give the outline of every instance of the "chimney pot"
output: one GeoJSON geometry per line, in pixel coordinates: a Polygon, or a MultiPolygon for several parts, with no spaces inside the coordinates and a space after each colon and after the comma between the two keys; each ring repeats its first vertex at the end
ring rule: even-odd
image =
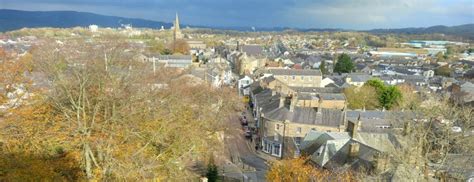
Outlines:
{"type": "Polygon", "coordinates": [[[350,147],[349,152],[349,157],[353,159],[354,158],[358,156],[359,154],[359,143],[354,143],[356,142],[352,143],[351,143],[349,147],[350,147]]]}
{"type": "Polygon", "coordinates": [[[285,102],[286,98],[282,96],[280,96],[279,108],[281,108],[285,106],[285,102]]]}

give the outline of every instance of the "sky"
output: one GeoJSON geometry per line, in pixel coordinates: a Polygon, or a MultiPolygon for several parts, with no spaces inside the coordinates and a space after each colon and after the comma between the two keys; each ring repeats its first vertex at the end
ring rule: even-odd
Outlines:
{"type": "Polygon", "coordinates": [[[281,27],[304,28],[337,28],[361,30],[367,29],[384,28],[426,27],[436,25],[446,25],[450,26],[470,23],[474,23],[474,0],[0,0],[0,9],[12,9],[41,11],[64,10],[70,10],[125,17],[138,18],[168,22],[172,22],[177,11],[182,24],[193,25],[223,27],[281,27]]]}

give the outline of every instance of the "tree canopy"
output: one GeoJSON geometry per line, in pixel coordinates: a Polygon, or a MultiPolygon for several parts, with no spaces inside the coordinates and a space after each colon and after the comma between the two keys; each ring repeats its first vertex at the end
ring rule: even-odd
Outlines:
{"type": "Polygon", "coordinates": [[[394,86],[388,86],[384,84],[381,80],[377,79],[373,79],[368,81],[364,84],[364,86],[368,86],[374,88],[376,92],[376,97],[378,98],[380,106],[386,109],[390,109],[397,105],[398,103],[402,98],[402,94],[398,88],[394,86]]]}
{"type": "Polygon", "coordinates": [[[164,68],[154,75],[149,64],[134,60],[124,50],[130,46],[126,43],[118,41],[103,43],[103,50],[97,51],[95,44],[72,40],[63,46],[48,44],[33,53],[34,71],[40,73],[49,82],[44,91],[35,91],[35,97],[30,99],[28,104],[10,110],[0,123],[1,132],[0,159],[0,181],[36,181],[40,180],[54,181],[109,180],[129,179],[133,181],[152,180],[181,181],[197,175],[188,169],[190,165],[197,161],[206,161],[207,156],[223,144],[219,141],[219,135],[223,130],[222,119],[234,113],[241,102],[233,90],[224,88],[217,90],[203,83],[198,83],[181,76],[178,72],[164,68]]]}
{"type": "Polygon", "coordinates": [[[365,85],[366,86],[358,87],[355,86],[344,89],[344,93],[347,99],[349,109],[376,109],[380,107],[377,95],[377,92],[375,88],[371,86],[365,85]]]}
{"type": "Polygon", "coordinates": [[[295,159],[287,159],[280,161],[276,161],[272,164],[270,169],[267,173],[267,180],[275,182],[283,182],[292,181],[296,182],[319,181],[334,181],[349,182],[356,181],[355,177],[350,171],[348,172],[337,173],[329,171],[323,169],[319,169],[306,163],[306,158],[297,158],[295,159]]]}
{"type": "Polygon", "coordinates": [[[353,71],[355,66],[354,65],[349,55],[343,53],[339,56],[334,68],[334,72],[341,73],[349,73],[353,71]]]}

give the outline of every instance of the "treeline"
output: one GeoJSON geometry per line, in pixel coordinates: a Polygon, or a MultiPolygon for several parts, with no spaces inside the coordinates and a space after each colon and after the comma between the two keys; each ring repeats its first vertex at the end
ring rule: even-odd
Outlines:
{"type": "Polygon", "coordinates": [[[155,74],[146,71],[149,65],[133,60],[131,52],[123,51],[129,48],[128,44],[119,40],[98,44],[71,40],[62,46],[52,43],[37,48],[32,54],[32,70],[21,69],[21,74],[28,91],[33,94],[25,104],[8,110],[0,121],[0,181],[45,181],[112,180],[150,180],[181,181],[176,179],[197,179],[194,177],[204,175],[190,169],[194,164],[206,160],[211,154],[222,146],[219,137],[223,128],[222,119],[235,111],[240,103],[233,91],[225,89],[215,90],[203,83],[192,82],[175,71],[162,69],[155,74]],[[44,80],[45,84],[38,85],[36,80],[44,80]]]}

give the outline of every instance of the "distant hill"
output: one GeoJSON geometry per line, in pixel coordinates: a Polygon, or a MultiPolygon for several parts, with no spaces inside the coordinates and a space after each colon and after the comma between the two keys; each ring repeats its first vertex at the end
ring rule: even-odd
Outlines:
{"type": "MultiPolygon", "coordinates": [[[[112,16],[108,16],[91,13],[71,11],[26,11],[16,10],[0,9],[0,32],[15,30],[23,28],[49,27],[58,28],[67,28],[81,26],[86,27],[92,24],[95,24],[101,27],[110,27],[114,28],[119,27],[123,24],[130,24],[134,27],[151,28],[161,28],[161,26],[168,28],[172,27],[172,23],[161,22],[134,18],[127,18],[112,16]]],[[[440,33],[448,35],[462,36],[470,39],[474,39],[474,24],[465,24],[467,25],[451,26],[436,26],[425,28],[411,28],[389,29],[376,29],[365,31],[363,32],[378,33],[394,33],[417,34],[423,34],[440,33]]],[[[310,31],[325,32],[350,31],[352,30],[338,29],[302,29],[286,27],[273,27],[269,28],[261,27],[255,27],[256,31],[299,31],[306,32],[310,31]]],[[[192,27],[209,28],[223,30],[250,31],[255,31],[251,27],[216,27],[194,26],[192,27]]]]}
{"type": "Polygon", "coordinates": [[[170,28],[173,24],[162,22],[140,19],[101,15],[90,13],[70,11],[26,11],[14,10],[0,9],[0,32],[15,30],[23,28],[51,27],[56,28],[67,28],[81,26],[86,27],[92,24],[95,24],[101,27],[112,27],[114,28],[119,27],[123,24],[130,24],[134,27],[157,28],[161,28],[162,25],[166,28],[170,28]]]}
{"type": "Polygon", "coordinates": [[[394,33],[415,34],[426,34],[439,33],[448,35],[452,35],[464,37],[472,39],[474,39],[474,24],[464,24],[466,25],[450,26],[443,26],[441,25],[424,28],[411,28],[389,29],[374,29],[367,32],[376,33],[394,33]]]}

